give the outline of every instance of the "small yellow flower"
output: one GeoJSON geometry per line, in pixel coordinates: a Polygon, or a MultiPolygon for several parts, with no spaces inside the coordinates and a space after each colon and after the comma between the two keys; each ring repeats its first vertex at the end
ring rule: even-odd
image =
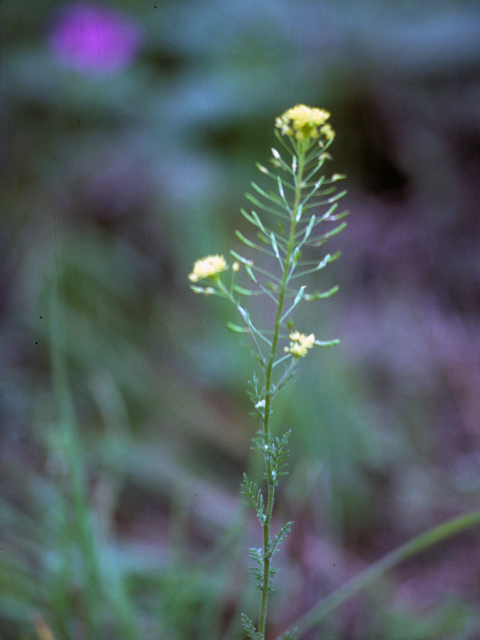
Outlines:
{"type": "Polygon", "coordinates": [[[330,117],[330,113],[324,109],[307,107],[306,105],[300,104],[288,110],[276,119],[275,126],[281,130],[282,134],[291,137],[295,137],[299,142],[310,138],[314,139],[324,135],[329,140],[333,138],[334,134],[333,130],[329,125],[325,125],[326,120],[330,117]]]}
{"type": "Polygon", "coordinates": [[[335,133],[333,129],[330,124],[327,123],[320,128],[320,133],[324,135],[327,140],[333,140],[335,136],[335,133]]]}
{"type": "Polygon", "coordinates": [[[219,255],[211,255],[195,261],[192,273],[188,275],[190,282],[197,282],[202,279],[213,276],[226,270],[228,266],[223,256],[219,255]]]}
{"type": "Polygon", "coordinates": [[[313,348],[315,342],[315,338],[314,334],[307,335],[296,331],[289,334],[290,345],[283,350],[287,353],[289,353],[295,358],[304,357],[307,353],[309,349],[313,348]]]}

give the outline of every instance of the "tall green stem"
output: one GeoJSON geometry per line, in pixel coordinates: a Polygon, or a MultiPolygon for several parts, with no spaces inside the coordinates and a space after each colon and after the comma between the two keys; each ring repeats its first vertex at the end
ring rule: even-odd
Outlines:
{"type": "MultiPolygon", "coordinates": [[[[288,244],[283,266],[283,273],[280,285],[278,302],[270,356],[265,368],[265,402],[263,426],[264,441],[266,449],[270,446],[271,435],[270,428],[271,407],[274,393],[272,375],[280,329],[285,294],[295,242],[295,234],[298,220],[297,219],[301,196],[305,153],[305,149],[302,145],[299,151],[297,172],[288,244]]],[[[261,638],[265,638],[266,622],[270,574],[271,553],[268,552],[270,540],[270,529],[274,503],[276,480],[272,467],[271,459],[267,450],[264,452],[267,481],[267,504],[263,528],[263,549],[264,553],[263,568],[263,581],[261,587],[261,595],[258,631],[261,638]]]]}

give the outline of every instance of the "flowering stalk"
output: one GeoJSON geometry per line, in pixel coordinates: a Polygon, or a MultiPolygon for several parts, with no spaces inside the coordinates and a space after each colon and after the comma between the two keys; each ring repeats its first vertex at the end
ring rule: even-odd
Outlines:
{"type": "MultiPolygon", "coordinates": [[[[290,316],[300,302],[328,298],[336,292],[338,287],[322,292],[306,293],[306,285],[296,286],[295,279],[320,270],[339,256],[339,252],[312,260],[303,259],[302,252],[308,247],[319,247],[346,226],[344,222],[323,233],[318,233],[318,224],[343,218],[347,213],[335,214],[338,202],[345,192],[337,193],[334,183],[345,176],[336,174],[328,178],[318,174],[324,163],[331,158],[327,151],[335,135],[327,120],[330,114],[325,110],[298,105],[277,118],[275,134],[285,153],[292,158],[287,162],[277,149],[272,149],[272,163],[277,173],[257,164],[260,171],[274,181],[276,191],[266,191],[253,182],[252,186],[261,198],[247,193],[248,199],[259,209],[279,219],[276,226],[264,222],[255,210],[241,213],[257,230],[258,244],[236,231],[237,238],[250,249],[267,255],[272,265],[270,270],[256,265],[252,260],[231,250],[234,261],[229,285],[223,280],[229,267],[223,255],[212,255],[196,261],[189,277],[195,292],[227,298],[236,308],[244,325],[227,324],[232,331],[248,334],[253,346],[252,352],[262,371],[262,381],[254,373],[250,395],[262,427],[251,442],[264,458],[266,487],[264,492],[244,474],[242,491],[247,503],[254,508],[263,532],[263,547],[250,549],[250,556],[256,564],[251,570],[261,591],[258,625],[242,614],[242,621],[249,640],[265,640],[268,597],[276,570],[271,565],[272,558],[290,530],[292,523],[288,521],[272,539],[270,530],[274,505],[275,492],[279,476],[286,474],[288,432],[280,438],[273,438],[271,431],[272,404],[277,394],[291,378],[298,362],[315,346],[329,346],[337,344],[338,340],[323,341],[294,329],[294,324],[290,316]],[[274,302],[276,311],[273,330],[259,328],[243,305],[243,298],[265,294],[274,302]],[[236,277],[242,266],[250,282],[248,287],[237,284],[236,277]],[[195,283],[206,280],[208,286],[200,286],[195,283]],[[287,300],[293,300],[285,311],[287,300]],[[280,343],[284,343],[283,349],[279,355],[280,343]],[[327,210],[319,213],[320,208],[325,206],[327,210]]],[[[294,638],[289,631],[283,638],[294,638]]]]}

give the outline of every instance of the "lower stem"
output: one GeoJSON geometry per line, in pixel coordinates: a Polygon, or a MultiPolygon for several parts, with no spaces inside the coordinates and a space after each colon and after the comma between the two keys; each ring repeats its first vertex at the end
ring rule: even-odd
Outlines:
{"type": "MultiPolygon", "coordinates": [[[[263,574],[262,593],[260,605],[258,630],[262,638],[265,638],[267,607],[269,587],[270,567],[271,556],[264,557],[263,574]]],[[[266,554],[270,539],[270,527],[273,510],[275,489],[274,483],[269,481],[272,476],[271,463],[267,462],[267,471],[269,478],[267,491],[268,495],[266,515],[263,527],[263,536],[264,554],[266,554]]]]}

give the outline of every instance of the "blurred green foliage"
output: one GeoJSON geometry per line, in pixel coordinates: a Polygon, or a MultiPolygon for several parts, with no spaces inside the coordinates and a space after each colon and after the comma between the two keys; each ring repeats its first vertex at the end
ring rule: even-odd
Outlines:
{"type": "MultiPolygon", "coordinates": [[[[0,539],[0,636],[5,640],[41,638],[40,614],[57,639],[241,637],[237,611],[251,607],[244,551],[259,532],[244,524],[239,492],[242,469],[258,465],[247,448],[255,426],[249,418],[246,384],[252,370],[248,351],[224,326],[230,310],[191,295],[186,278],[196,257],[235,248],[233,230],[242,224],[239,213],[257,160],[265,164],[273,138],[274,117],[299,101],[331,110],[336,137],[332,170],[348,173],[350,226],[336,245],[345,252],[332,277],[343,285],[337,297],[309,309],[297,322],[323,339],[341,336],[341,348],[320,352],[284,395],[275,417],[279,429],[293,428],[291,472],[280,505],[296,523],[273,604],[272,635],[367,564],[429,526],[479,503],[479,270],[480,62],[479,9],[477,1],[407,2],[272,0],[267,2],[119,1],[108,6],[141,24],[145,34],[138,56],[123,70],[99,77],[60,66],[46,39],[65,3],[5,0],[0,6],[2,30],[0,137],[2,215],[0,243],[0,539]]],[[[478,635],[478,535],[470,534],[396,573],[367,599],[323,622],[323,637],[338,640],[477,639],[478,635]]]]}

